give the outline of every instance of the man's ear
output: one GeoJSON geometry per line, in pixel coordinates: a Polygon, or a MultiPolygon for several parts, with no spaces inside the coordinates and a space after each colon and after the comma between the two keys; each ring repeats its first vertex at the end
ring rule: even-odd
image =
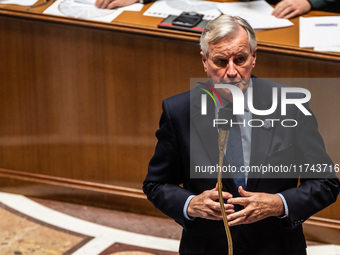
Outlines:
{"type": "Polygon", "coordinates": [[[255,47],[253,55],[251,56],[253,56],[253,60],[252,67],[253,69],[255,67],[257,54],[256,55],[257,51],[257,47],[256,49],[255,47]]]}
{"type": "Polygon", "coordinates": [[[206,71],[207,73],[207,58],[203,51],[200,52],[200,53],[202,57],[202,61],[205,73],[206,71]]]}

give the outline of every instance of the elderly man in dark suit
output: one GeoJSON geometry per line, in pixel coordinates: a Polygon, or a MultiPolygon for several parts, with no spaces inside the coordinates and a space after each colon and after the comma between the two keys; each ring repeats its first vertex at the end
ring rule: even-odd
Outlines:
{"type": "MultiPolygon", "coordinates": [[[[183,230],[179,254],[227,254],[227,244],[222,219],[215,179],[192,176],[193,165],[214,165],[218,162],[217,129],[212,123],[219,109],[233,102],[232,92],[226,88],[219,88],[215,90],[221,97],[221,105],[214,106],[211,99],[207,104],[207,115],[201,115],[201,95],[207,90],[197,89],[163,100],[163,112],[160,122],[160,127],[156,134],[158,141],[154,155],[150,162],[147,176],[144,182],[143,189],[149,200],[160,210],[183,226],[183,230]]],[[[225,201],[225,207],[232,235],[235,255],[306,255],[306,246],[301,224],[310,216],[334,202],[339,192],[339,180],[333,175],[321,178],[300,178],[294,175],[287,178],[266,178],[257,174],[250,173],[240,178],[223,178],[223,197],[225,201]]],[[[271,125],[265,128],[241,128],[237,140],[230,137],[225,154],[226,162],[234,161],[233,157],[240,157],[244,166],[285,165],[300,165],[304,163],[334,165],[327,154],[314,117],[305,115],[294,105],[287,106],[285,115],[281,114],[280,106],[268,116],[258,116],[250,111],[246,103],[245,114],[236,118],[237,123],[245,123],[252,119],[295,119],[297,126],[290,128],[280,125],[271,125]],[[237,145],[242,149],[233,156],[227,149],[237,145]]],[[[252,72],[256,62],[256,40],[254,32],[250,25],[242,18],[224,15],[208,23],[201,37],[201,52],[203,65],[207,75],[213,81],[207,87],[212,89],[215,81],[237,86],[245,95],[251,90],[253,95],[253,108],[261,110],[271,109],[273,88],[280,89],[284,86],[253,77],[252,72]]],[[[290,96],[297,99],[303,97],[299,92],[290,96]]],[[[305,109],[310,112],[308,106],[304,104],[305,109]]]]}

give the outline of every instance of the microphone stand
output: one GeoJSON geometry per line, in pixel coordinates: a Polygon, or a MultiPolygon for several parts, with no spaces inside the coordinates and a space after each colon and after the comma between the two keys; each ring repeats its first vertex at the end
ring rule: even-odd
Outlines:
{"type": "MultiPolygon", "coordinates": [[[[219,132],[218,136],[219,158],[219,168],[217,181],[218,187],[219,202],[220,204],[223,221],[227,238],[228,244],[228,255],[233,255],[233,250],[232,239],[230,230],[224,206],[224,200],[222,194],[222,169],[223,165],[224,153],[226,148],[230,126],[229,124],[219,124],[218,126],[219,132]]],[[[230,121],[232,118],[232,110],[228,108],[221,108],[218,115],[219,119],[224,119],[230,121]]]]}

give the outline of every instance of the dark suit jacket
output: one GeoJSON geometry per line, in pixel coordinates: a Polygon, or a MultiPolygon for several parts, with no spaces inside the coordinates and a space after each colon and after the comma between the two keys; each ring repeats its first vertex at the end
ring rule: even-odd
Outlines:
{"type": "MultiPolygon", "coordinates": [[[[187,254],[227,254],[227,242],[222,221],[215,221],[198,218],[191,221],[184,219],[183,208],[188,197],[193,194],[199,194],[206,190],[214,188],[216,184],[216,179],[190,178],[190,166],[204,162],[208,165],[216,165],[218,161],[217,130],[211,126],[213,114],[202,116],[200,112],[200,101],[202,90],[194,89],[188,92],[163,100],[163,111],[160,122],[160,127],[156,134],[158,141],[154,155],[150,162],[147,176],[144,182],[143,189],[148,198],[157,208],[183,226],[183,231],[180,248],[180,253],[187,254]]],[[[270,217],[252,224],[231,227],[235,255],[240,254],[256,254],[260,255],[271,254],[303,254],[306,246],[301,224],[312,215],[335,201],[339,191],[339,181],[335,178],[311,179],[301,178],[301,184],[298,188],[298,176],[287,179],[279,178],[271,179],[249,173],[246,190],[250,191],[272,193],[281,193],[285,198],[288,204],[289,214],[287,218],[270,217]]],[[[311,164],[318,163],[333,164],[325,150],[323,141],[317,129],[317,124],[314,116],[305,116],[294,106],[287,106],[287,116],[281,116],[280,107],[270,116],[257,116],[253,115],[253,119],[296,119],[299,124],[294,128],[284,128],[278,124],[271,128],[252,128],[251,154],[250,165],[269,164],[273,165],[302,164],[307,162],[311,164]]],[[[282,86],[259,79],[253,79],[254,105],[255,109],[269,109],[271,105],[272,88],[282,86]]],[[[238,196],[236,187],[232,179],[223,179],[224,190],[238,196]]],[[[214,111],[214,104],[208,105],[208,111],[214,111]]],[[[302,97],[297,94],[293,97],[302,97]]]]}

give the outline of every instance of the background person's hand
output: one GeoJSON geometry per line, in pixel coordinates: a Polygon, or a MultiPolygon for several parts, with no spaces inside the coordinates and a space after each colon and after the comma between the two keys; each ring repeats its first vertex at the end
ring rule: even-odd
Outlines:
{"type": "Polygon", "coordinates": [[[308,0],[283,0],[277,4],[274,9],[272,13],[272,15],[278,18],[280,18],[289,19],[297,16],[302,15],[310,11],[311,9],[311,5],[308,0]]]}
{"type": "MultiPolygon", "coordinates": [[[[204,192],[194,197],[190,202],[188,206],[187,212],[188,216],[193,217],[199,217],[212,220],[222,220],[222,216],[220,204],[218,201],[218,188],[217,184],[214,189],[204,191],[204,192]]],[[[225,210],[227,215],[233,213],[234,213],[234,205],[230,204],[225,204],[225,210]]],[[[233,198],[231,194],[227,192],[222,192],[223,199],[228,199],[233,198]]]]}
{"type": "Polygon", "coordinates": [[[240,185],[239,190],[241,197],[237,197],[228,199],[228,204],[238,204],[244,206],[244,209],[228,215],[228,220],[229,226],[233,226],[237,225],[253,223],[268,217],[273,216],[282,216],[284,213],[284,206],[282,200],[279,195],[275,194],[264,193],[256,192],[251,192],[245,191],[240,185]]]}
{"type": "Polygon", "coordinates": [[[138,0],[96,0],[95,5],[96,7],[104,9],[113,9],[115,8],[127,6],[138,2],[138,0]]]}

